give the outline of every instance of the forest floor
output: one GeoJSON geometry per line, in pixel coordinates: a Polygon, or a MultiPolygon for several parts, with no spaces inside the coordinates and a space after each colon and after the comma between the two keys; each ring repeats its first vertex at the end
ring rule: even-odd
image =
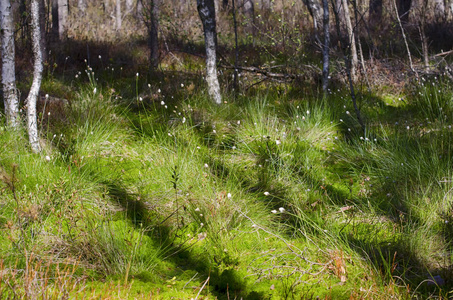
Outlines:
{"type": "MultiPolygon", "coordinates": [[[[315,87],[301,82],[261,82],[258,75],[243,74],[239,95],[224,92],[224,103],[218,107],[208,99],[201,74],[203,61],[181,53],[176,62],[164,61],[159,72],[151,76],[142,67],[119,65],[112,59],[93,53],[85,68],[60,66],[48,71],[43,82],[39,121],[44,149],[41,154],[31,154],[24,131],[11,132],[1,124],[0,131],[0,299],[373,299],[450,298],[453,284],[452,253],[453,221],[452,193],[453,137],[453,83],[442,75],[424,76],[418,81],[402,73],[398,87],[370,89],[358,87],[357,100],[366,124],[365,132],[358,123],[348,89],[337,80],[326,97],[315,87]]],[[[230,73],[221,78],[224,86],[229,84],[230,73]]]]}

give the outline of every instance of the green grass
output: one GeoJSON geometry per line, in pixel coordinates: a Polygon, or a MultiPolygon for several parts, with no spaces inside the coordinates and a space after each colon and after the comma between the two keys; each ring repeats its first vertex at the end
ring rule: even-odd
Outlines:
{"type": "Polygon", "coordinates": [[[64,292],[72,295],[83,293],[88,299],[111,298],[163,299],[178,298],[231,299],[310,299],[318,297],[332,299],[368,298],[377,299],[446,296],[451,287],[451,245],[453,214],[451,206],[451,130],[448,116],[452,109],[450,85],[445,79],[439,83],[414,86],[398,105],[383,105],[387,100],[375,95],[365,95],[360,104],[367,121],[367,135],[360,134],[348,98],[340,90],[324,99],[306,98],[295,92],[280,95],[278,89],[252,90],[236,99],[226,97],[227,104],[215,107],[206,96],[206,92],[181,78],[164,80],[172,89],[161,83],[148,84],[140,76],[129,80],[130,86],[94,79],[91,73],[88,81],[66,91],[55,77],[43,85],[51,92],[53,86],[60,86],[72,101],[58,118],[51,115],[41,119],[45,149],[42,154],[31,154],[23,131],[12,132],[0,127],[0,254],[2,265],[0,294],[26,297],[31,289],[47,292],[57,299],[64,292]],[[446,283],[438,286],[426,283],[430,276],[440,276],[446,283]]]}

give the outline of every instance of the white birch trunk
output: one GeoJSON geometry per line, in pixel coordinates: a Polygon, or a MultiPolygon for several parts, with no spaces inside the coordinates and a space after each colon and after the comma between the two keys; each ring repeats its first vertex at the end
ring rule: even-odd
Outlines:
{"type": "Polygon", "coordinates": [[[58,27],[59,39],[62,40],[65,38],[67,27],[67,23],[69,11],[68,0],[58,0],[58,27]]]}
{"type": "Polygon", "coordinates": [[[78,0],[78,6],[79,12],[84,13],[86,10],[86,4],[85,0],[78,0]]]}
{"type": "Polygon", "coordinates": [[[116,5],[115,10],[116,14],[115,19],[116,25],[116,29],[117,31],[121,30],[122,25],[122,21],[121,4],[121,0],[116,0],[116,5]]]}
{"type": "Polygon", "coordinates": [[[444,0],[434,0],[434,14],[436,19],[439,20],[443,20],[447,19],[444,17],[446,16],[445,11],[445,4],[444,0]]]}
{"type": "Polygon", "coordinates": [[[216,24],[214,2],[213,0],[197,0],[197,7],[203,26],[205,39],[206,57],[207,55],[206,62],[207,72],[206,79],[208,86],[208,91],[209,95],[213,101],[217,104],[221,104],[222,98],[221,100],[220,88],[217,75],[216,62],[216,47],[217,43],[216,28],[216,24]]]}
{"type": "Polygon", "coordinates": [[[36,109],[37,99],[41,84],[43,67],[42,58],[42,53],[40,44],[41,38],[41,34],[39,22],[39,5],[38,0],[31,0],[31,26],[32,44],[34,57],[33,80],[26,102],[27,106],[27,123],[30,145],[34,153],[41,151],[41,147],[39,142],[39,138],[37,124],[37,113],[36,109]]]}
{"type": "Polygon", "coordinates": [[[14,32],[13,14],[12,13],[11,4],[9,0],[0,0],[0,10],[1,14],[0,19],[0,27],[2,30],[1,38],[2,50],[2,79],[3,95],[5,106],[5,112],[8,126],[12,128],[17,128],[20,122],[19,107],[19,99],[18,99],[15,81],[15,55],[14,32]]]}
{"type": "Polygon", "coordinates": [[[351,74],[353,82],[356,82],[357,78],[356,69],[357,69],[358,61],[357,49],[356,47],[355,36],[353,28],[351,21],[351,17],[349,11],[348,1],[347,0],[343,0],[343,7],[345,20],[350,47],[351,63],[351,74]]]}
{"type": "Polygon", "coordinates": [[[304,4],[306,5],[313,20],[313,24],[315,32],[317,32],[319,28],[320,24],[322,24],[323,16],[323,9],[321,6],[320,2],[317,0],[303,0],[304,4]]]}
{"type": "Polygon", "coordinates": [[[126,0],[125,5],[126,3],[126,11],[127,13],[131,13],[133,11],[134,7],[134,1],[132,0],[126,0]]]}

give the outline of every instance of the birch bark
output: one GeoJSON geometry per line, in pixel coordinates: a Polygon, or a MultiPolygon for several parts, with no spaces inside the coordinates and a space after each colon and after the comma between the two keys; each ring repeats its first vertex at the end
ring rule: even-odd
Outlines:
{"type": "Polygon", "coordinates": [[[117,31],[121,30],[122,25],[122,21],[121,4],[121,0],[116,0],[115,11],[115,21],[116,29],[117,31]]]}
{"type": "Polygon", "coordinates": [[[26,100],[27,106],[27,124],[30,144],[33,152],[41,152],[41,147],[39,142],[39,138],[37,124],[37,113],[36,109],[37,99],[41,84],[43,67],[41,45],[41,34],[39,20],[39,4],[38,0],[31,0],[31,24],[32,45],[34,57],[33,80],[28,96],[26,100]]]}
{"type": "Polygon", "coordinates": [[[221,99],[220,88],[217,75],[216,60],[216,54],[217,38],[216,29],[215,8],[213,0],[197,0],[197,7],[199,15],[203,25],[204,35],[205,39],[206,57],[206,64],[207,72],[206,79],[208,86],[208,91],[209,95],[213,101],[217,104],[221,104],[221,99]]]}
{"type": "Polygon", "coordinates": [[[62,40],[65,38],[67,27],[67,23],[69,11],[68,0],[58,0],[58,27],[59,39],[62,40]]]}
{"type": "Polygon", "coordinates": [[[12,13],[11,4],[9,0],[0,0],[0,19],[2,54],[2,81],[3,95],[5,106],[5,112],[8,126],[12,128],[17,128],[20,122],[19,107],[19,101],[16,88],[15,79],[15,55],[14,32],[13,14],[12,13]]]}
{"type": "Polygon", "coordinates": [[[356,71],[358,63],[358,58],[354,31],[351,20],[351,16],[349,10],[348,0],[343,0],[343,5],[344,17],[346,25],[348,38],[349,42],[351,59],[351,71],[352,81],[355,82],[357,81],[357,73],[356,71]]]}

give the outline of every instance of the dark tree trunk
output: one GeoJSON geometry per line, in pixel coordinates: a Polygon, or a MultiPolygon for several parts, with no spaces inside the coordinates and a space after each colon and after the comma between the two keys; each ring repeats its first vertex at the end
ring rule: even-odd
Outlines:
{"type": "Polygon", "coordinates": [[[40,37],[41,41],[40,42],[41,48],[42,60],[43,62],[47,61],[47,50],[46,52],[47,45],[47,41],[46,37],[47,37],[46,29],[47,15],[45,5],[45,0],[40,0],[39,7],[39,19],[40,37]]]}
{"type": "Polygon", "coordinates": [[[158,68],[159,60],[159,46],[158,42],[159,16],[159,0],[151,0],[150,14],[149,27],[148,25],[149,38],[150,60],[150,69],[154,71],[158,68]]]}
{"type": "Polygon", "coordinates": [[[323,24],[324,38],[324,42],[322,45],[323,64],[322,79],[322,88],[325,97],[327,94],[328,85],[329,77],[329,66],[330,62],[329,57],[330,37],[329,14],[328,0],[323,0],[323,24]]]}
{"type": "Polygon", "coordinates": [[[51,12],[52,18],[52,37],[53,41],[58,41],[59,39],[59,15],[58,4],[58,0],[51,0],[52,8],[51,12]]]}

